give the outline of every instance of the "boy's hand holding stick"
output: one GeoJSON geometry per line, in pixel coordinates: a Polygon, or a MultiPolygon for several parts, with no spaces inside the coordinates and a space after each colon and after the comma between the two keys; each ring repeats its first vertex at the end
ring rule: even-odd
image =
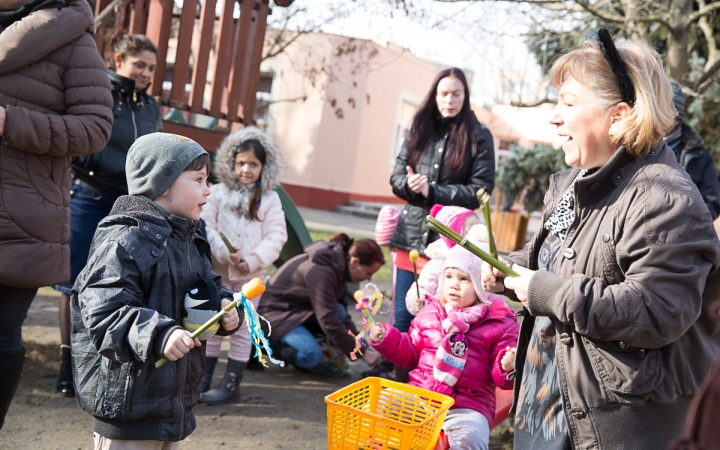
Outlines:
{"type": "Polygon", "coordinates": [[[511,277],[519,277],[520,275],[491,255],[487,253],[466,239],[462,237],[433,217],[428,215],[428,228],[446,237],[478,257],[500,271],[511,277]]]}
{"type": "Polygon", "coordinates": [[[480,188],[476,194],[478,201],[483,210],[483,214],[487,229],[488,235],[488,241],[490,253],[494,258],[498,257],[497,251],[492,230],[491,218],[490,213],[490,207],[489,203],[491,196],[486,192],[484,188],[480,188]]]}
{"type": "MultiPolygon", "coordinates": [[[[233,309],[237,307],[239,301],[238,297],[224,308],[193,332],[190,336],[194,340],[214,324],[221,320],[223,316],[233,309]]],[[[265,284],[258,278],[254,278],[243,286],[241,296],[248,300],[252,299],[262,294],[265,290],[265,284]]],[[[155,367],[159,368],[168,361],[168,358],[162,357],[155,363],[155,367]]]]}

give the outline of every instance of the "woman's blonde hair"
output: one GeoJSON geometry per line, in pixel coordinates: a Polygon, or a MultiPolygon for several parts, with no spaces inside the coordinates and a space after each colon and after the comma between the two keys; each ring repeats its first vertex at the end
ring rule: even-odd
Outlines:
{"type": "MultiPolygon", "coordinates": [[[[663,70],[662,63],[658,54],[646,44],[628,41],[615,44],[625,64],[635,92],[635,104],[631,106],[631,113],[619,131],[611,138],[614,145],[625,144],[628,152],[635,156],[643,154],[660,141],[672,124],[677,114],[672,99],[672,89],[669,79],[663,70]]],[[[550,72],[551,84],[558,88],[568,74],[593,91],[600,99],[600,108],[604,110],[623,101],[618,81],[608,61],[602,52],[591,43],[587,42],[582,46],[563,55],[555,62],[550,72]]]]}

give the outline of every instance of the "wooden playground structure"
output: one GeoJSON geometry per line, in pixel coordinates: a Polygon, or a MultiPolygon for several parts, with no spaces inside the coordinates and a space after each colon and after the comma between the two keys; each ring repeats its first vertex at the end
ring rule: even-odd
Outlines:
{"type": "MultiPolygon", "coordinates": [[[[179,111],[205,115],[227,124],[228,129],[234,123],[250,123],[255,106],[267,17],[270,13],[269,0],[160,0],[95,0],[95,39],[99,51],[104,54],[106,37],[111,33],[123,31],[147,35],[158,49],[158,62],[151,88],[151,94],[157,98],[160,104],[179,111]],[[163,84],[170,85],[169,90],[163,88],[163,84]]],[[[167,121],[164,125],[167,131],[182,134],[194,139],[208,150],[215,150],[226,133],[167,121]]],[[[288,6],[292,1],[275,1],[276,6],[288,6]]]]}

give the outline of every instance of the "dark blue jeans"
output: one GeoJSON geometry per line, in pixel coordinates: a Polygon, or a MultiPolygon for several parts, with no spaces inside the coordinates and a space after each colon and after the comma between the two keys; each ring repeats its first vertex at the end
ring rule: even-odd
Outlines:
{"type": "Polygon", "coordinates": [[[395,305],[394,310],[395,316],[393,326],[402,332],[407,332],[409,328],[410,324],[414,317],[407,309],[405,299],[408,291],[414,281],[414,276],[413,272],[403,270],[397,267],[396,272],[396,277],[394,301],[395,305]]]}
{"type": "Polygon", "coordinates": [[[71,231],[69,244],[70,248],[70,266],[71,272],[70,281],[64,285],[54,285],[53,288],[69,296],[73,285],[78,275],[86,265],[89,255],[90,246],[99,222],[109,214],[117,198],[100,195],[74,184],[70,204],[71,216],[70,231],[71,231]]]}
{"type": "MultiPolygon", "coordinates": [[[[288,333],[280,341],[296,349],[297,353],[296,360],[297,366],[306,369],[310,369],[320,364],[323,358],[322,349],[316,338],[306,327],[301,325],[288,333]]],[[[347,318],[347,310],[343,304],[337,303],[338,313],[338,318],[341,323],[347,318]]]]}

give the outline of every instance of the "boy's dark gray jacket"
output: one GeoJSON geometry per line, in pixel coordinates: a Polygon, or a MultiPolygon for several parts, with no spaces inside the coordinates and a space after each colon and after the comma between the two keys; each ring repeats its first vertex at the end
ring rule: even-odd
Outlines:
{"type": "MultiPolygon", "coordinates": [[[[196,347],[176,362],[168,362],[157,369],[153,364],[162,357],[162,350],[171,332],[182,327],[184,297],[191,282],[202,276],[212,278],[220,289],[221,298],[232,297],[232,291],[221,286],[221,278],[212,272],[209,257],[209,244],[195,232],[197,222],[172,215],[153,202],[138,196],[122,196],[116,202],[110,216],[100,222],[91,247],[88,264],[78,277],[71,294],[71,334],[74,376],[76,393],[80,408],[94,416],[93,431],[111,439],[180,441],[191,433],[196,425],[192,410],[199,398],[198,386],[204,371],[205,349],[196,347]]],[[[221,328],[218,334],[225,335],[235,332],[221,328]]]]}
{"type": "MultiPolygon", "coordinates": [[[[717,355],[717,343],[709,336],[718,332],[718,324],[708,320],[707,306],[720,297],[720,244],[709,213],[700,194],[667,145],[661,142],[646,155],[634,158],[622,146],[609,161],[595,173],[575,182],[575,218],[559,251],[557,272],[536,271],[528,284],[528,301],[517,347],[515,405],[536,315],[549,317],[555,324],[557,373],[569,437],[575,449],[661,449],[680,434],[690,401],[717,355]]],[[[580,170],[575,168],[569,172],[552,176],[545,198],[544,224],[580,170]]],[[[538,270],[537,259],[548,230],[541,229],[523,250],[510,254],[508,258],[514,263],[532,270],[538,270]]]]}

